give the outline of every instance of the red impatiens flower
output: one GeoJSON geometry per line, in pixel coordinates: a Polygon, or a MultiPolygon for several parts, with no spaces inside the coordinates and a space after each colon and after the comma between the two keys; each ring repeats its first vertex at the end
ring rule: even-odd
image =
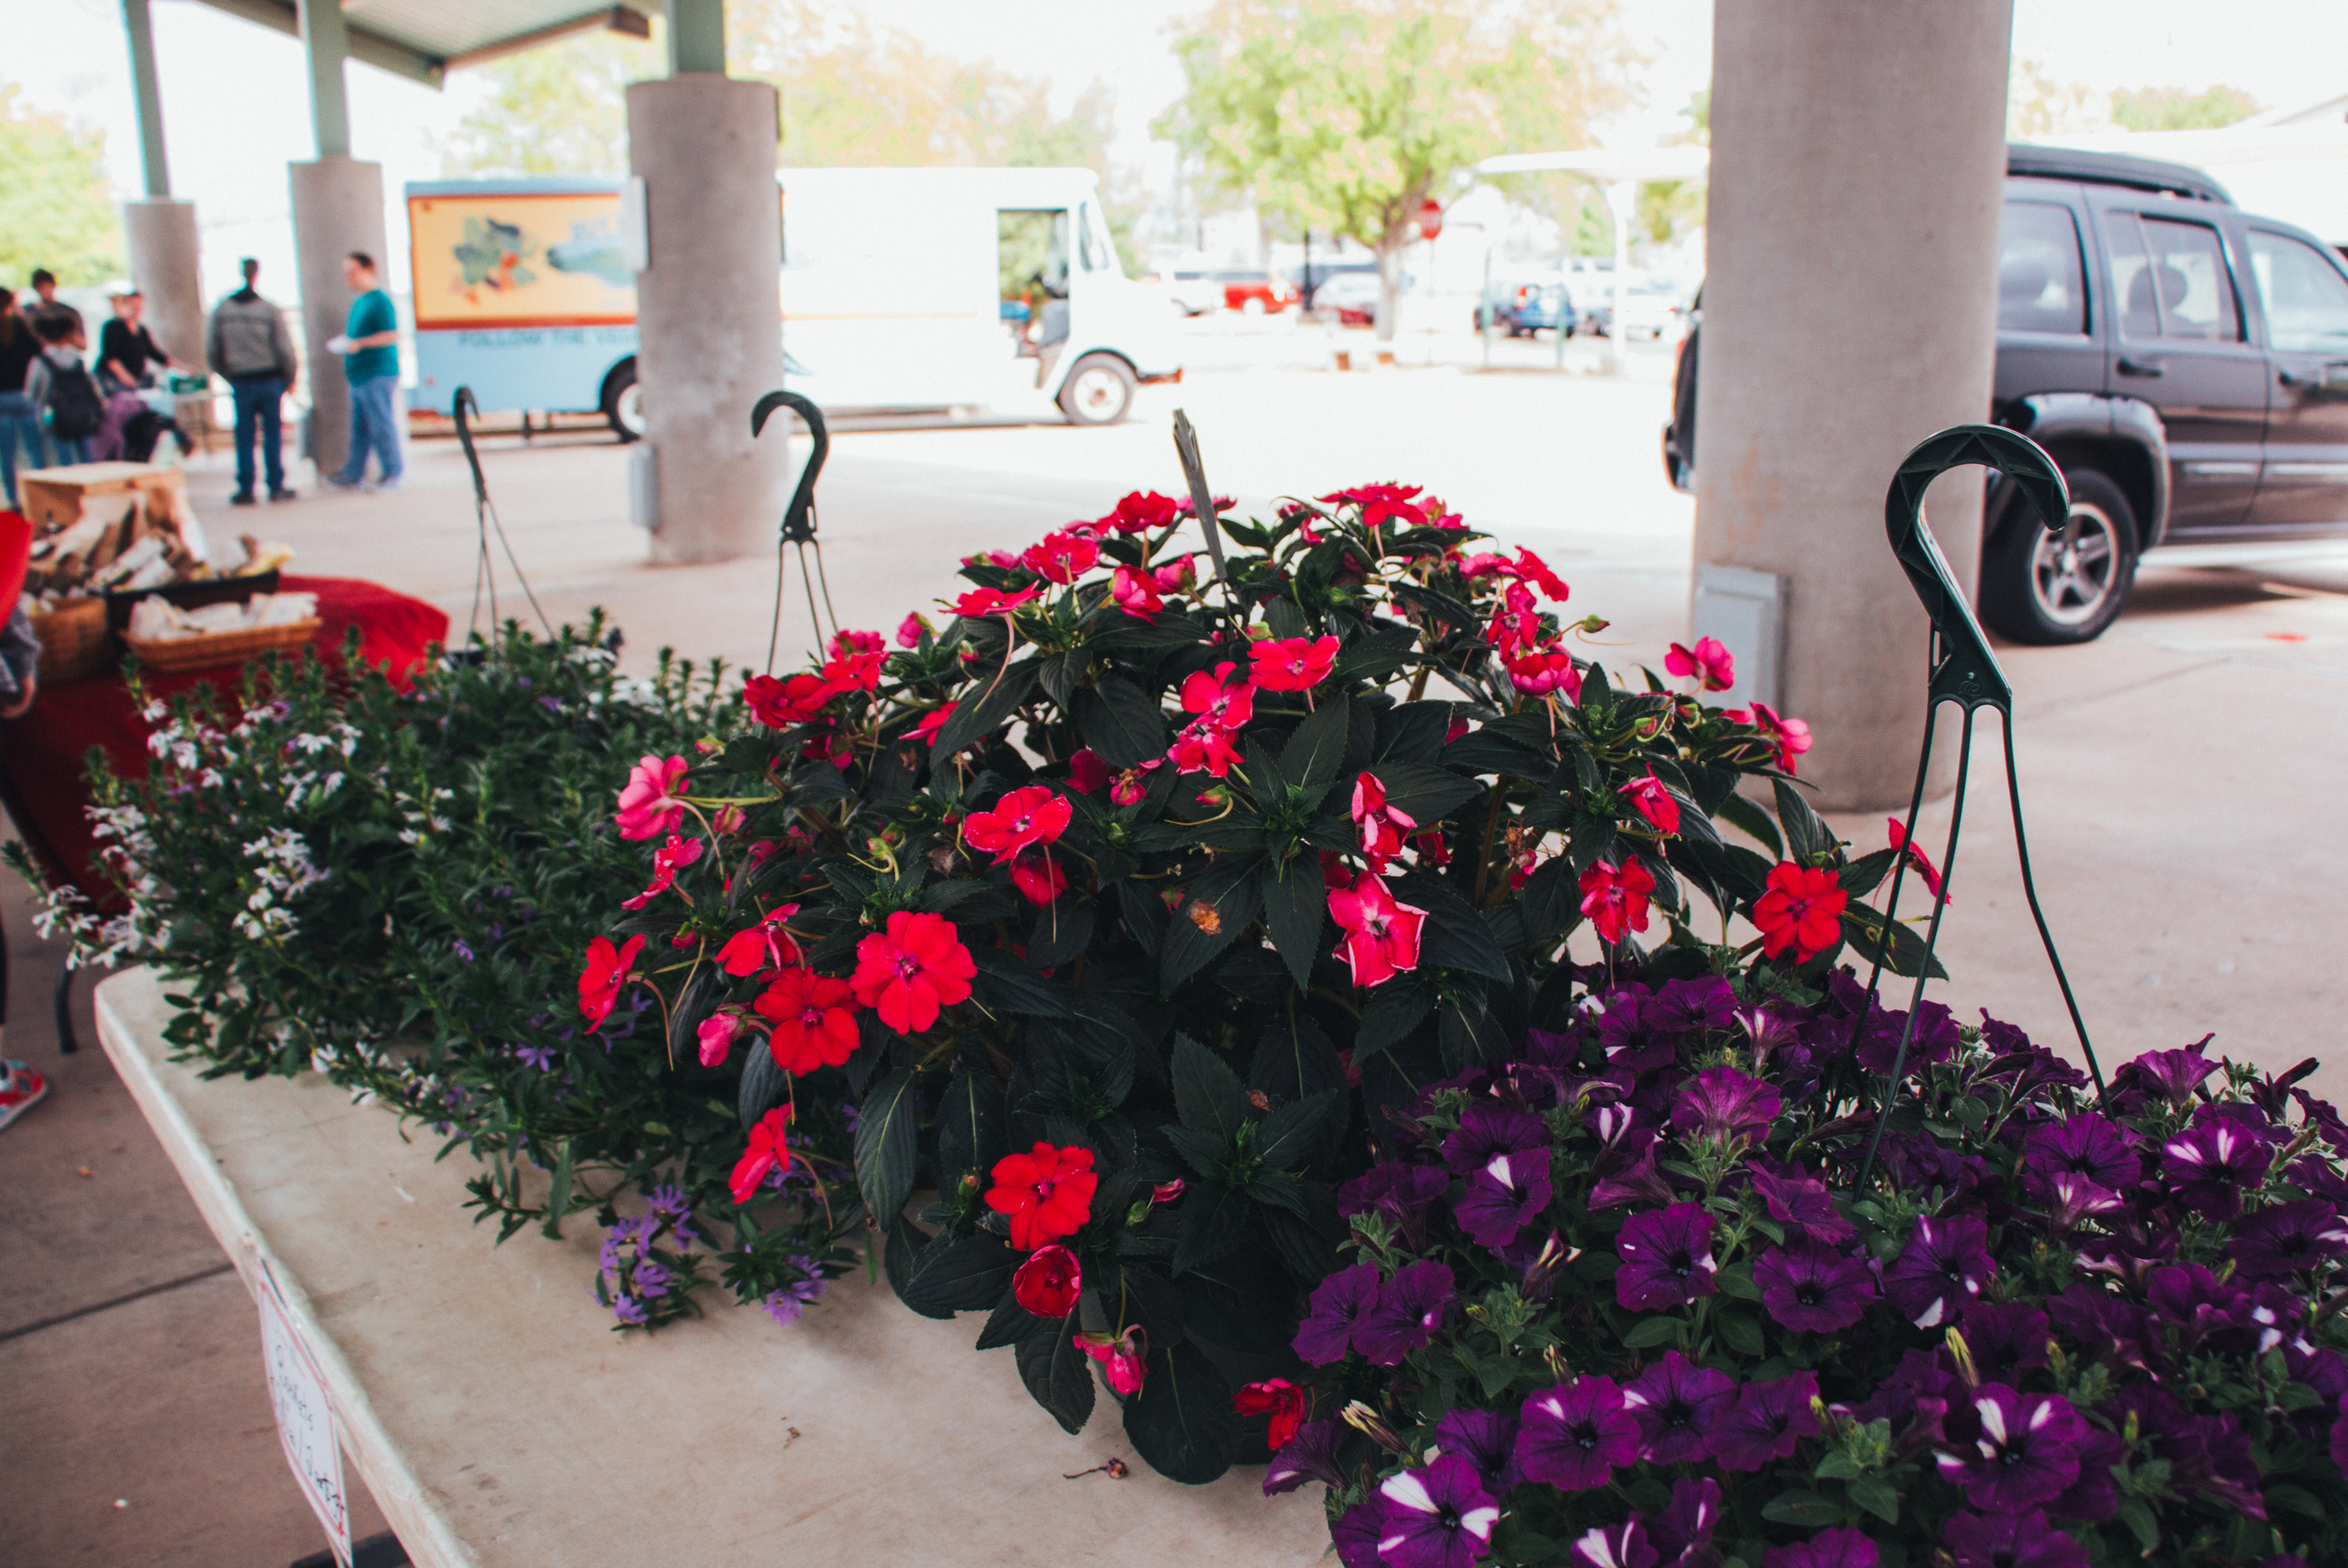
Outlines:
{"type": "Polygon", "coordinates": [[[1074,1338],[1077,1348],[1103,1365],[1104,1377],[1113,1391],[1125,1396],[1139,1394],[1147,1374],[1147,1334],[1139,1325],[1133,1325],[1115,1337],[1105,1333],[1080,1333],[1074,1338]]]}
{"type": "Polygon", "coordinates": [[[1560,650],[1552,649],[1529,653],[1506,661],[1506,667],[1511,682],[1519,690],[1534,696],[1546,696],[1562,690],[1569,701],[1578,701],[1583,678],[1570,654],[1560,650]]]}
{"type": "Polygon", "coordinates": [[[1239,730],[1252,720],[1254,687],[1246,679],[1232,684],[1228,678],[1238,667],[1233,661],[1219,662],[1212,671],[1197,670],[1185,679],[1180,691],[1183,712],[1200,715],[1203,721],[1224,730],[1239,730]]]}
{"type": "Polygon", "coordinates": [[[676,755],[666,759],[646,755],[636,764],[619,794],[616,819],[623,839],[637,840],[649,839],[672,831],[681,824],[687,810],[679,798],[685,792],[688,768],[685,759],[676,755]]]}
{"type": "Polygon", "coordinates": [[[1620,945],[1628,932],[1646,930],[1649,899],[1657,885],[1652,873],[1634,857],[1617,867],[1597,860],[1583,874],[1578,884],[1583,896],[1581,911],[1593,921],[1599,937],[1610,945],[1620,945]]]}
{"type": "Polygon", "coordinates": [[[950,921],[935,914],[900,911],[889,915],[886,930],[863,938],[857,948],[858,967],[849,981],[858,1002],[874,1009],[883,1022],[901,1036],[923,1032],[935,1025],[942,1007],[968,999],[977,966],[950,921]]]}
{"type": "Polygon", "coordinates": [[[722,1065],[730,1053],[732,1042],[742,1030],[743,1021],[737,1013],[721,1010],[702,1021],[696,1031],[699,1060],[703,1067],[717,1067],[722,1065]]]}
{"type": "Polygon", "coordinates": [[[1146,796],[1148,786],[1145,775],[1163,765],[1163,760],[1152,760],[1117,773],[1111,784],[1110,792],[1112,802],[1120,807],[1136,804],[1146,796]]]}
{"type": "Polygon", "coordinates": [[[1020,854],[1012,867],[1011,879],[1014,886],[1029,903],[1038,907],[1048,906],[1065,893],[1068,885],[1065,870],[1045,850],[1031,850],[1020,854]]]}
{"type": "Polygon", "coordinates": [[[1089,747],[1077,749],[1070,758],[1070,783],[1079,793],[1091,794],[1109,783],[1111,776],[1108,766],[1097,753],[1089,747]]]}
{"type": "Polygon", "coordinates": [[[786,1139],[786,1128],[794,1110],[788,1105],[772,1109],[749,1130],[748,1146],[732,1172],[730,1185],[734,1201],[738,1205],[749,1202],[762,1187],[772,1171],[788,1169],[792,1158],[786,1139]]]}
{"type": "Polygon", "coordinates": [[[1364,484],[1316,498],[1324,503],[1350,501],[1361,506],[1363,526],[1373,529],[1387,521],[1400,521],[1406,526],[1421,526],[1429,522],[1424,504],[1413,504],[1413,498],[1419,496],[1422,487],[1389,484],[1364,484]]]}
{"type": "Polygon", "coordinates": [[[1929,892],[1937,900],[1949,901],[1943,888],[1942,877],[1921,846],[1908,839],[1902,822],[1896,817],[1887,819],[1889,844],[1894,850],[1905,849],[1907,856],[1927,886],[1929,892]]]}
{"type": "Polygon", "coordinates": [[[1421,932],[1427,911],[1398,902],[1383,882],[1367,874],[1351,887],[1327,892],[1329,913],[1346,933],[1340,943],[1356,988],[1373,988],[1400,973],[1414,970],[1419,961],[1421,932]]]}
{"type": "Polygon", "coordinates": [[[1124,613],[1151,622],[1164,608],[1164,602],[1151,576],[1147,572],[1121,565],[1117,568],[1112,580],[1111,596],[1124,613]]]}
{"type": "Polygon", "coordinates": [[[1090,1150],[1036,1142],[1029,1153],[1006,1155],[993,1166],[993,1184],[984,1201],[1008,1220],[1012,1245],[1027,1253],[1077,1232],[1088,1221],[1099,1179],[1093,1170],[1094,1157],[1090,1150]]]}
{"type": "Polygon", "coordinates": [[[849,652],[832,659],[822,668],[821,676],[837,693],[858,689],[870,692],[876,689],[888,653],[877,646],[868,651],[849,652]]]}
{"type": "Polygon", "coordinates": [[[1330,677],[1340,642],[1336,636],[1323,636],[1316,639],[1298,638],[1259,641],[1250,649],[1252,684],[1262,689],[1275,691],[1309,691],[1330,677]]]}
{"type": "Polygon", "coordinates": [[[748,678],[743,693],[753,717],[762,724],[780,729],[789,728],[813,720],[839,692],[839,687],[817,674],[805,672],[783,678],[763,675],[748,678]]]}
{"type": "Polygon", "coordinates": [[[1270,1415],[1268,1444],[1275,1453],[1291,1441],[1308,1411],[1307,1391],[1288,1380],[1279,1378],[1245,1385],[1233,1395],[1233,1409],[1244,1416],[1270,1415]]]}
{"type": "Polygon", "coordinates": [[[1168,757],[1181,774],[1206,772],[1218,779],[1227,776],[1230,768],[1243,761],[1242,755],[1230,742],[1230,732],[1203,720],[1185,729],[1171,746],[1168,757]]]}
{"type": "Polygon", "coordinates": [[[1544,647],[1543,620],[1532,592],[1520,582],[1510,580],[1503,590],[1502,600],[1487,631],[1487,640],[1501,652],[1504,661],[1544,647]]]}
{"type": "Polygon", "coordinates": [[[1014,1271],[1012,1283],[1014,1299],[1020,1307],[1039,1318],[1064,1319],[1074,1308],[1081,1295],[1082,1276],[1080,1262],[1069,1249],[1054,1243],[1038,1249],[1014,1271]]]}
{"type": "Polygon", "coordinates": [[[968,619],[978,619],[1005,614],[1036,598],[1043,591],[1032,586],[1016,593],[1007,594],[992,588],[981,588],[964,594],[951,605],[955,615],[968,619]]]}
{"type": "Polygon", "coordinates": [[[930,746],[935,747],[937,734],[952,715],[959,704],[950,702],[925,715],[907,734],[908,739],[925,739],[930,746]]]}
{"type": "Polygon", "coordinates": [[[1110,515],[1100,519],[1096,526],[1110,528],[1120,533],[1138,533],[1173,527],[1182,513],[1172,499],[1157,493],[1135,491],[1123,496],[1110,515]]]}
{"type": "Polygon", "coordinates": [[[1197,579],[1196,562],[1197,558],[1194,554],[1160,565],[1152,570],[1152,579],[1155,587],[1163,593],[1185,593],[1195,587],[1197,579]]]}
{"type": "Polygon", "coordinates": [[[752,1006],[760,1015],[773,1022],[767,1044],[777,1066],[788,1073],[808,1073],[820,1068],[843,1066],[858,1044],[856,998],[848,982],[795,966],[779,973],[752,1006]]]}
{"type": "Polygon", "coordinates": [[[1068,584],[1098,563],[1100,552],[1097,543],[1071,531],[1063,530],[1051,533],[1023,553],[1020,563],[1047,580],[1058,584],[1068,584]]]}
{"type": "Polygon", "coordinates": [[[641,894],[623,901],[622,907],[632,911],[642,908],[656,897],[672,886],[677,871],[699,860],[704,842],[697,838],[687,840],[672,832],[665,843],[654,853],[654,880],[641,894]]]}
{"type": "Polygon", "coordinates": [[[1643,819],[1665,837],[1676,834],[1679,829],[1680,814],[1678,804],[1650,767],[1645,776],[1621,787],[1619,792],[1629,797],[1632,807],[1643,819]]]}
{"type": "Polygon", "coordinates": [[[1059,838],[1073,820],[1073,807],[1068,798],[1045,786],[1032,785],[1004,793],[992,810],[973,812],[963,823],[963,839],[973,850],[995,854],[997,866],[1009,862],[1026,848],[1049,844],[1059,838]]]}
{"type": "Polygon", "coordinates": [[[1733,723],[1751,725],[1763,730],[1766,738],[1777,748],[1777,764],[1789,775],[1797,772],[1796,758],[1812,748],[1814,742],[1810,728],[1805,721],[1782,717],[1767,704],[1756,700],[1749,710],[1728,710],[1722,715],[1733,723]]]}
{"type": "Polygon", "coordinates": [[[1516,568],[1524,577],[1532,581],[1552,601],[1562,604],[1569,600],[1570,587],[1533,551],[1520,546],[1516,568]]]}
{"type": "Polygon", "coordinates": [[[1735,684],[1734,656],[1717,638],[1699,638],[1692,651],[1676,642],[1671,644],[1665,659],[1667,672],[1676,677],[1700,677],[1702,690],[1722,692],[1735,684]]]}
{"type": "Polygon", "coordinates": [[[618,996],[630,977],[629,972],[646,939],[638,933],[617,947],[608,937],[596,936],[589,944],[587,963],[578,985],[580,1010],[591,1031],[600,1027],[615,1007],[618,996]]]}
{"type": "Polygon", "coordinates": [[[885,645],[882,635],[875,631],[842,630],[836,633],[828,645],[827,652],[835,657],[883,651],[885,645]]]}
{"type": "Polygon", "coordinates": [[[894,635],[898,646],[908,649],[917,648],[924,635],[930,632],[931,628],[926,619],[918,612],[911,612],[901,623],[894,635]]]}
{"type": "Polygon", "coordinates": [[[1754,903],[1753,923],[1763,932],[1765,956],[1774,960],[1791,951],[1796,963],[1804,962],[1840,940],[1840,916],[1847,903],[1847,896],[1833,870],[1803,867],[1790,860],[1779,863],[1768,875],[1768,888],[1754,903]]]}
{"type": "Polygon", "coordinates": [[[799,949],[784,930],[785,923],[799,911],[799,904],[780,905],[767,911],[757,925],[735,933],[720,948],[716,962],[729,976],[745,977],[765,968],[779,968],[796,961],[799,949]]]}
{"type": "Polygon", "coordinates": [[[1361,846],[1372,875],[1382,875],[1392,858],[1401,852],[1407,834],[1417,826],[1414,818],[1388,806],[1383,782],[1373,774],[1364,772],[1358,776],[1350,809],[1361,834],[1361,846]]]}

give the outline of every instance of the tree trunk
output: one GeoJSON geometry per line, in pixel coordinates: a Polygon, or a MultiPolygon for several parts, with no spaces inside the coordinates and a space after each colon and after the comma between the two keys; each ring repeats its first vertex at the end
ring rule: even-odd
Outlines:
{"type": "Polygon", "coordinates": [[[1381,284],[1374,331],[1375,340],[1382,345],[1390,344],[1395,338],[1398,323],[1398,308],[1401,290],[1401,261],[1406,240],[1390,235],[1376,252],[1381,284]]]}

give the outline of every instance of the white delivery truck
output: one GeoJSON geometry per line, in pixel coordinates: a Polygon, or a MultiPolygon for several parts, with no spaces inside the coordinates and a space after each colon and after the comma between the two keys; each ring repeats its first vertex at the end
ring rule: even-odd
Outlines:
{"type": "MultiPolygon", "coordinates": [[[[1076,424],[1112,423],[1127,415],[1137,384],[1180,378],[1171,308],[1161,295],[1124,277],[1100,205],[1097,176],[1083,168],[846,168],[780,170],[783,259],[778,296],[788,385],[830,412],[939,412],[1065,418],[1076,424]]],[[[471,385],[484,409],[603,412],[624,440],[643,433],[642,390],[636,382],[635,281],[622,258],[623,186],[615,180],[411,182],[406,189],[413,268],[419,406],[447,412],[458,385],[471,385]]]]}

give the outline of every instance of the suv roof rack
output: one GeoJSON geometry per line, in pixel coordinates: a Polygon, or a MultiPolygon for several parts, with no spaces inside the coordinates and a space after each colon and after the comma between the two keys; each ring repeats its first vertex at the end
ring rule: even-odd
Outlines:
{"type": "Polygon", "coordinates": [[[2164,192],[2231,207],[2236,205],[2228,190],[2205,173],[2185,165],[2131,155],[2009,143],[2007,149],[2008,175],[2074,180],[2164,192]]]}

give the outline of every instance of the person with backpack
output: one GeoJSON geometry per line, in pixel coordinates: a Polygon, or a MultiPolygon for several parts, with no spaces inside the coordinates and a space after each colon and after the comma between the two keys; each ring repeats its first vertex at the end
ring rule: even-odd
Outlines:
{"type": "Polygon", "coordinates": [[[43,351],[32,361],[26,378],[25,394],[42,421],[60,465],[78,465],[89,462],[89,443],[104,423],[105,407],[95,378],[73,342],[80,333],[78,323],[54,313],[36,319],[35,329],[43,351]]]}
{"type": "Polygon", "coordinates": [[[236,489],[230,501],[237,506],[255,504],[255,447],[257,435],[271,501],[295,499],[283,474],[281,404],[297,369],[296,348],[282,308],[259,295],[255,285],[260,264],[249,256],[241,262],[243,288],[220,300],[208,327],[206,352],[209,368],[229,383],[235,410],[236,489]]]}
{"type": "Polygon", "coordinates": [[[10,506],[19,505],[16,478],[20,447],[29,455],[29,468],[37,469],[48,466],[47,440],[36,409],[24,391],[32,362],[40,354],[40,345],[18,307],[13,292],[0,287],[0,484],[10,506]]]}

